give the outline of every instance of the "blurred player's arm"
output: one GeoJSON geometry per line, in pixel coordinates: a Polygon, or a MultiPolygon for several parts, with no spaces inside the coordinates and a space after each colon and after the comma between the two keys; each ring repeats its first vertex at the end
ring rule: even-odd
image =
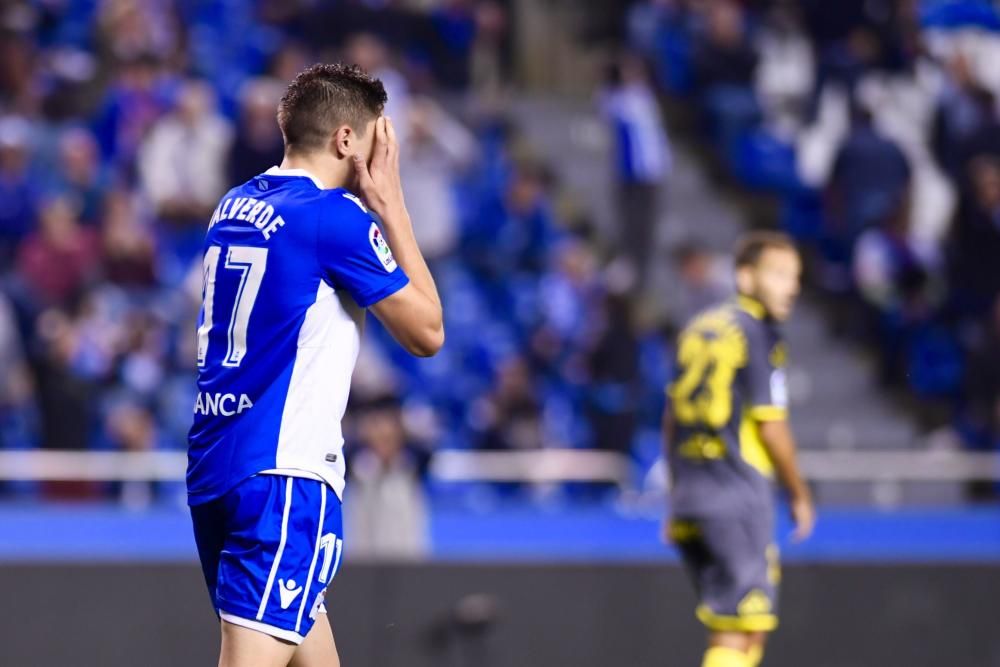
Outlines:
{"type": "Polygon", "coordinates": [[[410,279],[409,284],[371,307],[372,311],[401,345],[411,353],[420,356],[432,356],[442,347],[444,340],[443,311],[435,283],[415,239],[410,218],[404,203],[399,174],[399,149],[391,121],[381,116],[375,126],[376,137],[371,165],[367,165],[362,155],[354,155],[354,162],[359,188],[367,204],[382,220],[385,233],[396,261],[410,279]]]}
{"type": "Polygon", "coordinates": [[[801,476],[797,462],[796,443],[788,419],[788,395],[783,346],[770,343],[763,335],[763,328],[751,327],[747,330],[749,355],[747,368],[749,415],[756,423],[761,441],[768,454],[779,480],[789,495],[791,513],[796,525],[795,540],[804,540],[811,534],[815,520],[815,512],[809,488],[801,476]]]}
{"type": "Polygon", "coordinates": [[[778,478],[789,494],[791,511],[796,525],[795,539],[804,540],[811,534],[815,521],[815,512],[810,490],[801,475],[797,461],[796,445],[788,420],[761,421],[758,425],[760,436],[774,466],[778,478]]]}
{"type": "Polygon", "coordinates": [[[662,433],[662,455],[665,462],[669,460],[670,443],[674,440],[674,432],[676,421],[672,410],[671,399],[668,393],[665,402],[661,421],[662,433]]]}
{"type": "MultiPolygon", "coordinates": [[[[670,479],[670,445],[674,438],[674,432],[676,420],[673,414],[670,393],[665,391],[666,397],[661,420],[662,433],[661,438],[663,468],[665,480],[669,489],[670,479]]],[[[664,544],[670,544],[673,540],[671,528],[672,521],[669,512],[662,524],[660,537],[664,544]]]]}

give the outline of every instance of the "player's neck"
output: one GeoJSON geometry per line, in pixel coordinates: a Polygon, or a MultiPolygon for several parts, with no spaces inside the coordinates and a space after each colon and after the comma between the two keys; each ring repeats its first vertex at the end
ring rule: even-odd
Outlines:
{"type": "Polygon", "coordinates": [[[330,189],[346,187],[349,182],[350,169],[349,160],[341,160],[329,155],[312,154],[300,155],[290,155],[286,154],[280,166],[281,169],[298,169],[307,172],[322,183],[325,189],[330,189]]]}

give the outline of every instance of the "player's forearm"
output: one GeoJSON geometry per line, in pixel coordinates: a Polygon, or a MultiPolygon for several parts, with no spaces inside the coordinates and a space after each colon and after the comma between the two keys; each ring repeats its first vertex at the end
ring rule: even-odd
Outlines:
{"type": "Polygon", "coordinates": [[[427,299],[432,310],[436,311],[438,321],[442,319],[442,308],[440,298],[435,283],[424,258],[417,244],[409,215],[405,207],[383,215],[382,219],[386,234],[396,262],[405,272],[414,288],[427,299]]]}
{"type": "Polygon", "coordinates": [[[808,498],[811,494],[800,473],[798,465],[795,441],[788,423],[784,421],[770,421],[759,424],[761,438],[769,454],[779,479],[792,498],[808,498]]]}

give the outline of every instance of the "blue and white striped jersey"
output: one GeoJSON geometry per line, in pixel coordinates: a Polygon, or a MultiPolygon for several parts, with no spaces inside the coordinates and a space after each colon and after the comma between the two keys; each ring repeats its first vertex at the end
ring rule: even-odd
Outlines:
{"type": "Polygon", "coordinates": [[[189,439],[187,479],[190,505],[215,500],[245,478],[264,471],[322,479],[342,497],[345,471],[341,426],[364,322],[364,309],[401,289],[409,281],[395,260],[378,226],[357,197],[343,189],[325,190],[317,179],[304,171],[273,168],[225,194],[212,216],[204,245],[204,294],[198,329],[198,392],[189,439]]]}

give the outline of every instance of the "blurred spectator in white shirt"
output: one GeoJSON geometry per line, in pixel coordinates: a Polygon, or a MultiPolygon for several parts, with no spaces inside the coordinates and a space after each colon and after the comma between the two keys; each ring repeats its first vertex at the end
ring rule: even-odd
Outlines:
{"type": "Polygon", "coordinates": [[[166,219],[183,220],[207,218],[228,186],[226,179],[226,160],[232,137],[232,126],[217,111],[215,94],[207,84],[197,81],[188,81],[181,88],[174,111],[155,123],[140,152],[139,166],[143,187],[161,216],[166,219]]]}
{"type": "Polygon", "coordinates": [[[772,8],[758,41],[760,56],[755,75],[755,89],[766,116],[775,130],[785,136],[792,136],[800,128],[807,111],[807,106],[814,91],[816,70],[812,46],[802,24],[801,16],[792,3],[779,3],[772,8]]]}
{"type": "Polygon", "coordinates": [[[671,161],[670,149],[660,107],[643,63],[637,56],[627,55],[611,66],[608,75],[608,85],[601,97],[601,107],[609,123],[616,148],[615,176],[618,184],[619,247],[631,261],[637,273],[640,289],[644,286],[655,238],[655,230],[660,209],[660,194],[670,169],[671,161]]]}
{"type": "Polygon", "coordinates": [[[346,46],[344,55],[347,62],[356,64],[382,82],[388,97],[383,113],[392,118],[398,141],[405,147],[409,136],[410,98],[410,86],[405,76],[391,64],[389,49],[380,38],[370,33],[359,33],[350,38],[346,46]]]}
{"type": "Polygon", "coordinates": [[[443,257],[454,249],[459,236],[459,224],[453,185],[457,178],[457,172],[471,165],[478,153],[476,138],[463,125],[428,98],[414,98],[410,107],[408,143],[402,151],[400,168],[406,202],[414,221],[414,232],[425,257],[432,261],[443,257]]]}
{"type": "Polygon", "coordinates": [[[426,496],[421,479],[422,458],[418,451],[409,447],[399,404],[395,398],[383,398],[360,408],[357,424],[357,435],[362,448],[349,457],[349,492],[351,500],[346,506],[346,531],[352,554],[360,558],[377,559],[417,559],[427,555],[429,548],[429,522],[426,496]]]}

